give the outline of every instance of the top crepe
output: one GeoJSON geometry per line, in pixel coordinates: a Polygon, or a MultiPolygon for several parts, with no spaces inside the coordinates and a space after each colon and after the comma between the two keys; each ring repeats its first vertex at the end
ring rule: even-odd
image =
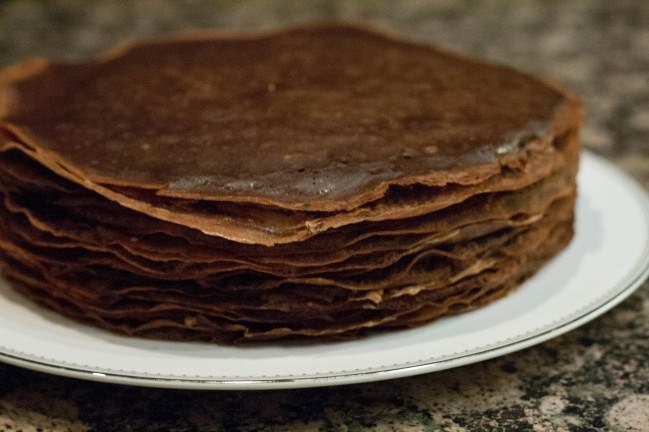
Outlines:
{"type": "MultiPolygon", "coordinates": [[[[299,28],[259,36],[208,34],[130,45],[112,51],[95,62],[81,65],[52,64],[38,58],[4,70],[0,76],[0,126],[51,167],[74,176],[80,183],[112,188],[137,188],[137,195],[246,203],[273,208],[318,212],[344,212],[383,198],[391,186],[417,184],[426,186],[477,185],[501,173],[505,164],[513,165],[526,148],[558,132],[562,125],[574,124],[581,115],[579,104],[562,90],[520,72],[467,59],[349,25],[324,25],[299,28]]],[[[284,240],[243,239],[242,242],[270,244],[301,239],[287,236],[284,240]]]]}

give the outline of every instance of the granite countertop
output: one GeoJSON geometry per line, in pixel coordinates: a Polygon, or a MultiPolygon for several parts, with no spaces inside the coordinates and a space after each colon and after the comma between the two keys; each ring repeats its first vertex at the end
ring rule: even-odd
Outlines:
{"type": "MultiPolygon", "coordinates": [[[[550,342],[498,359],[438,373],[380,383],[308,390],[260,392],[202,392],[151,390],[78,381],[40,374],[0,364],[0,432],[57,431],[469,431],[649,431],[649,283],[618,307],[597,320],[550,342]]],[[[475,2],[446,0],[358,1],[247,1],[143,0],[139,1],[29,0],[0,0],[0,66],[36,54],[64,60],[84,59],[118,40],[195,27],[265,28],[319,18],[349,18],[384,25],[414,38],[507,64],[563,82],[583,97],[590,117],[583,132],[583,142],[589,149],[610,158],[649,189],[649,3],[642,1],[531,1],[499,0],[475,2]]]]}

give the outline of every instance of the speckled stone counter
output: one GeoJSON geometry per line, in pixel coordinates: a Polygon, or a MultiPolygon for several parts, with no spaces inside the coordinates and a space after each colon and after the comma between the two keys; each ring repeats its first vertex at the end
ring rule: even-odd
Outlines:
{"type": "MultiPolygon", "coordinates": [[[[57,431],[495,431],[649,431],[649,283],[613,311],[576,331],[525,351],[483,363],[439,373],[381,383],[309,390],[261,392],[199,392],[150,390],[77,381],[44,375],[0,364],[0,432],[57,431]]],[[[351,18],[390,27],[410,37],[512,65],[563,82],[582,96],[590,114],[582,137],[586,146],[614,161],[649,188],[649,3],[645,1],[524,1],[508,0],[477,2],[444,0],[360,1],[203,1],[183,0],[101,1],[67,0],[46,1],[0,0],[0,65],[4,65],[35,54],[66,60],[84,59],[119,40],[194,27],[265,28],[320,18],[351,18]]]]}

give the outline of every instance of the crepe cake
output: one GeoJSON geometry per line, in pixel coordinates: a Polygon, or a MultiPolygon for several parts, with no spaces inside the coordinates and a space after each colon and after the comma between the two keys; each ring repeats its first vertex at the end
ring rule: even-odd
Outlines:
{"type": "Polygon", "coordinates": [[[503,66],[488,64],[356,25],[334,23],[295,27],[258,35],[205,32],[122,45],[86,64],[60,64],[34,58],[0,71],[0,264],[12,287],[34,301],[71,318],[130,335],[181,340],[200,340],[227,343],[309,337],[350,338],[378,329],[414,326],[489,303],[513,290],[568,244],[571,240],[583,110],[576,96],[558,86],[503,66]]]}

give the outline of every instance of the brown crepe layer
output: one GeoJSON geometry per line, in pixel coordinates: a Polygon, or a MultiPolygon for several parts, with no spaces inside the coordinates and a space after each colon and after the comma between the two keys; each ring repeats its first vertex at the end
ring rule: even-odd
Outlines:
{"type": "Polygon", "coordinates": [[[454,277],[443,278],[444,271],[431,269],[428,279],[435,282],[409,285],[363,296],[354,295],[353,291],[344,293],[323,289],[319,286],[299,285],[280,287],[270,292],[241,293],[237,290],[203,290],[190,284],[120,285],[122,278],[114,275],[110,278],[98,271],[76,274],[51,266],[46,270],[36,266],[27,268],[21,256],[4,258],[7,276],[25,293],[36,301],[73,317],[126,333],[175,338],[180,334],[191,339],[234,342],[243,340],[266,339],[293,336],[352,336],[365,329],[410,325],[480,305],[503,295],[519,283],[558,250],[567,244],[572,234],[572,220],[567,220],[536,227],[508,238],[504,242],[496,241],[496,248],[471,259],[476,272],[456,272],[454,277]],[[309,290],[316,290],[316,295],[311,298],[309,290]]]}
{"type": "Polygon", "coordinates": [[[577,99],[566,91],[511,69],[485,64],[353,26],[335,24],[297,28],[264,35],[206,34],[140,43],[114,50],[93,63],[66,66],[35,59],[0,71],[0,262],[7,278],[29,298],[70,317],[127,334],[161,338],[233,342],[294,337],[354,337],[376,328],[406,327],[479,306],[506,294],[567,244],[571,237],[579,150],[578,129],[584,113],[577,99]]]}

